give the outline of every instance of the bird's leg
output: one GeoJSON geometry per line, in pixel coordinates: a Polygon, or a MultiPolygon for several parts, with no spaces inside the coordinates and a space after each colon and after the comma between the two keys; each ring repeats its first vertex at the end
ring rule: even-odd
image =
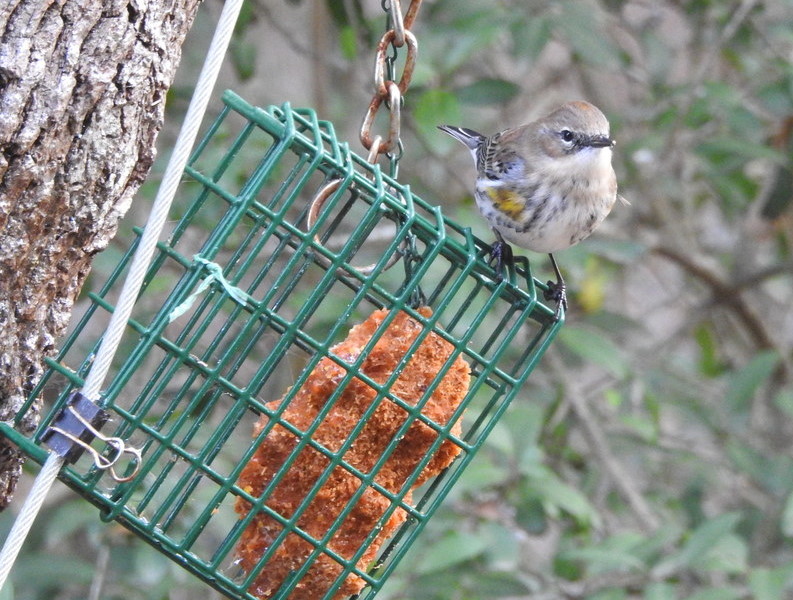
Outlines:
{"type": "Polygon", "coordinates": [[[548,289],[544,292],[544,299],[556,302],[556,312],[555,317],[557,320],[560,318],[562,309],[567,310],[567,305],[566,286],[563,278],[553,254],[548,253],[556,276],[556,282],[550,281],[547,282],[548,289]]]}
{"type": "Polygon", "coordinates": [[[513,254],[511,246],[505,241],[498,231],[494,229],[497,240],[491,245],[489,265],[495,270],[498,281],[501,281],[504,277],[507,265],[513,262],[513,254]]]}

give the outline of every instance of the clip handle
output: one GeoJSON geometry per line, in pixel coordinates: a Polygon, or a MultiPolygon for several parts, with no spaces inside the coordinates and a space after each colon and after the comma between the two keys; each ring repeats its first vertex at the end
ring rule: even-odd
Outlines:
{"type": "Polygon", "coordinates": [[[64,408],[41,438],[51,450],[63,458],[65,462],[74,463],[86,452],[90,454],[97,469],[109,471],[114,480],[121,483],[129,481],[136,476],[142,463],[142,453],[138,448],[128,445],[122,438],[105,436],[99,430],[109,419],[110,414],[78,391],[72,394],[64,408]],[[116,468],[124,455],[129,455],[131,463],[134,467],[130,475],[124,476],[117,475],[116,468]],[[110,456],[103,455],[90,444],[95,438],[101,440],[113,450],[110,456]]]}

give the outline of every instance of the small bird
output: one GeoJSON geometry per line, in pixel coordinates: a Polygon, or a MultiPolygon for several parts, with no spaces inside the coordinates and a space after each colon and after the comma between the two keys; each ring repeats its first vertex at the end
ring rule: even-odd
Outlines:
{"type": "Polygon", "coordinates": [[[548,253],[556,276],[556,282],[548,281],[544,298],[557,302],[556,319],[567,306],[566,287],[553,253],[571,246],[588,237],[610,212],[618,196],[616,176],[611,163],[614,140],[610,137],[608,120],[598,108],[586,101],[572,101],[564,104],[543,118],[519,127],[505,130],[488,137],[470,129],[446,125],[438,127],[467,146],[473,156],[477,171],[475,198],[479,211],[489,221],[497,240],[491,247],[491,264],[502,278],[504,263],[513,260],[510,243],[537,252],[548,253]]]}

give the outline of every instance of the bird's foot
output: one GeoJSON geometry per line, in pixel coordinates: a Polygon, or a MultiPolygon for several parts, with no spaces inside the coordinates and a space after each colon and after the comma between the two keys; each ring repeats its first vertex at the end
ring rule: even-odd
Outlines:
{"type": "Polygon", "coordinates": [[[507,265],[512,263],[513,259],[513,254],[511,246],[502,240],[498,240],[491,245],[490,252],[490,258],[488,264],[493,268],[496,273],[497,281],[503,280],[506,272],[507,265]]]}
{"type": "Polygon", "coordinates": [[[565,281],[547,281],[547,290],[544,291],[544,298],[548,301],[554,301],[556,304],[555,320],[558,321],[561,317],[562,310],[567,311],[568,306],[565,281]]]}

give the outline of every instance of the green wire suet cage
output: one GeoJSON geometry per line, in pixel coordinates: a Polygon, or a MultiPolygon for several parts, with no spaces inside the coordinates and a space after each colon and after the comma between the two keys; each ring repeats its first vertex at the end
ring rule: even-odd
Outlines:
{"type": "MultiPolygon", "coordinates": [[[[232,92],[224,93],[224,107],[192,155],[182,187],[183,208],[153,260],[102,397],[102,407],[110,418],[102,433],[128,441],[140,450],[140,465],[128,481],[118,481],[96,468],[88,453],[61,471],[60,479],[99,508],[103,520],[119,522],[228,597],[254,600],[252,585],[287,536],[298,536],[310,551],[267,598],[300,597],[301,581],[316,560],[331,561],[338,574],[322,598],[335,598],[351,574],[367,584],[358,597],[373,598],[485,440],[560,327],[553,308],[540,302],[542,286],[532,278],[526,260],[519,258],[503,279],[487,263],[489,246],[453,222],[338,141],[330,124],[317,120],[315,112],[282,106],[264,109],[251,106],[232,92]],[[240,474],[276,426],[289,430],[297,444],[269,483],[283,480],[302,449],[310,447],[326,466],[293,514],[279,514],[267,500],[273,484],[257,496],[239,485],[240,474]],[[405,514],[404,522],[382,545],[375,560],[361,567],[362,547],[343,555],[330,542],[365,490],[373,490],[389,502],[365,541],[370,543],[396,510],[405,514]],[[386,383],[375,382],[359,369],[363,359],[399,311],[407,314],[424,329],[386,383]],[[436,335],[449,344],[451,355],[416,403],[405,402],[389,386],[427,335],[436,335]],[[371,405],[351,428],[350,438],[333,450],[311,436],[353,379],[374,389],[371,405]],[[284,412],[322,359],[342,367],[344,373],[324,407],[303,430],[287,420],[284,412]],[[377,405],[399,406],[404,420],[368,472],[345,459],[377,405]],[[311,534],[300,520],[300,512],[318,495],[335,468],[344,470],[359,486],[323,535],[311,534]],[[435,433],[426,455],[395,491],[379,483],[378,472],[414,422],[435,433]],[[469,389],[446,422],[435,422],[421,411],[455,359],[461,357],[470,368],[469,389]],[[236,552],[242,535],[258,513],[266,514],[280,529],[253,568],[241,569],[236,552]],[[347,362],[330,351],[353,326],[383,307],[390,311],[358,359],[347,362]],[[442,444],[452,444],[460,455],[439,474],[424,482],[420,474],[442,444]],[[323,189],[324,201],[307,228],[309,208],[323,189]],[[240,500],[252,508],[245,514],[234,510],[240,500]],[[256,428],[263,414],[270,425],[256,428]]],[[[4,424],[1,431],[41,464],[47,457],[42,439],[71,396],[81,386],[99,341],[93,332],[114,308],[109,299],[130,262],[134,247],[125,254],[100,292],[90,295],[90,304],[17,419],[40,397],[46,406],[39,428],[29,437],[4,424]]]]}

